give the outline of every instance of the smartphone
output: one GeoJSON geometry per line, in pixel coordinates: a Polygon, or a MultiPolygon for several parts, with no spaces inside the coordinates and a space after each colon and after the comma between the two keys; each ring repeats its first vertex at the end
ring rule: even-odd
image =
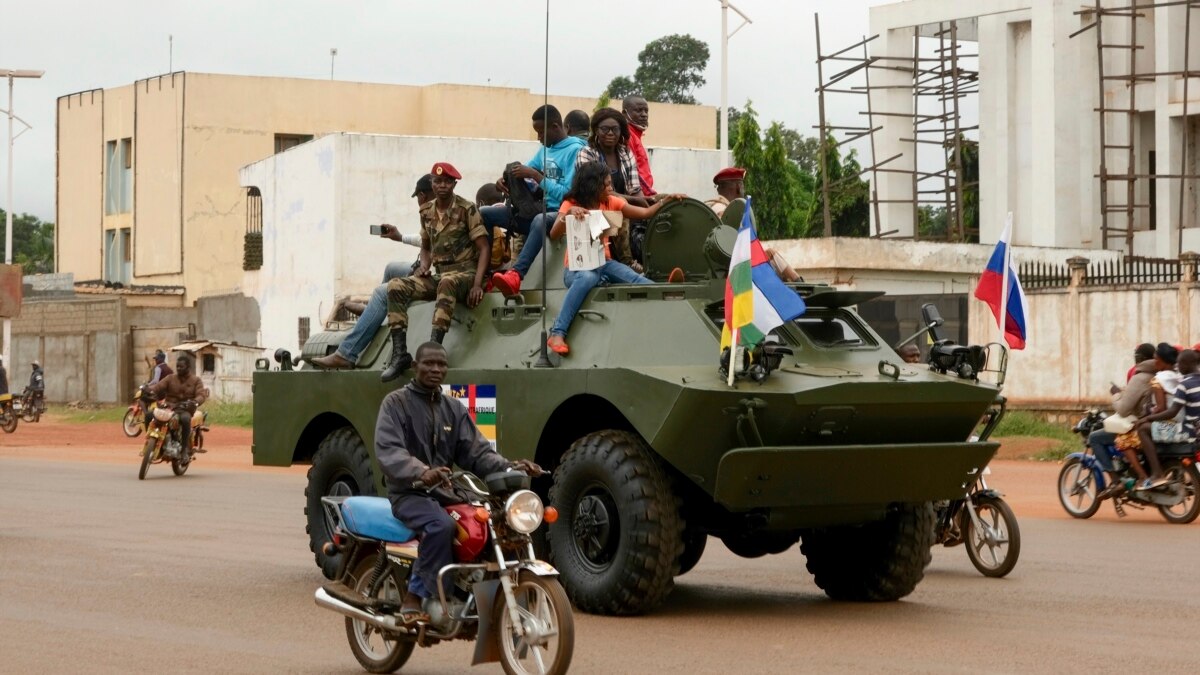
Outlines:
{"type": "Polygon", "coordinates": [[[384,225],[370,225],[370,234],[376,236],[382,236],[384,233],[384,225]]]}

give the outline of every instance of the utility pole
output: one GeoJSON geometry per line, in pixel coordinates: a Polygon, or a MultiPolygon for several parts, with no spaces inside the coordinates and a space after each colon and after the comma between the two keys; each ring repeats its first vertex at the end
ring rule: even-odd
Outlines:
{"type": "Polygon", "coordinates": [[[330,49],[331,62],[330,71],[330,79],[333,80],[334,78],[334,64],[338,51],[336,47],[330,49]]]}
{"type": "Polygon", "coordinates": [[[742,11],[730,4],[728,0],[720,0],[722,7],[722,22],[721,31],[722,35],[721,52],[721,96],[719,133],[720,137],[721,167],[730,167],[729,154],[728,107],[728,43],[730,38],[743,27],[752,22],[742,11]],[[728,32],[728,12],[731,8],[736,13],[744,20],[732,32],[728,32]]]}
{"type": "Polygon", "coordinates": [[[169,46],[169,65],[167,73],[173,72],[173,35],[169,34],[168,38],[169,46]]]}
{"type": "MultiPolygon", "coordinates": [[[[13,134],[13,120],[17,119],[28,128],[32,128],[29,124],[14,115],[13,92],[14,78],[26,78],[37,79],[43,75],[45,71],[0,69],[0,77],[6,77],[8,81],[8,108],[6,112],[8,120],[7,191],[5,243],[5,264],[12,265],[13,201],[13,143],[16,138],[13,134]]],[[[7,368],[11,368],[11,319],[6,317],[3,321],[3,358],[7,368]]]]}

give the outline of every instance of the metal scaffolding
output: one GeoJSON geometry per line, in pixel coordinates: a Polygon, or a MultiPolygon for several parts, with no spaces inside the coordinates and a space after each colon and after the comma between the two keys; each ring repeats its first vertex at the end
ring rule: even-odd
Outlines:
{"type": "Polygon", "coordinates": [[[1189,79],[1200,72],[1190,68],[1190,36],[1193,9],[1200,9],[1200,0],[1174,0],[1158,2],[1132,0],[1130,5],[1105,7],[1102,0],[1095,0],[1094,5],[1075,13],[1092,20],[1070,36],[1074,37],[1094,29],[1096,40],[1098,99],[1097,109],[1100,141],[1099,166],[1099,190],[1102,246],[1107,249],[1114,240],[1123,240],[1126,254],[1134,254],[1134,235],[1138,228],[1138,212],[1146,210],[1146,229],[1156,229],[1156,180],[1180,180],[1176,251],[1183,251],[1182,237],[1188,221],[1185,197],[1189,182],[1200,177],[1189,170],[1190,125],[1189,120],[1189,79]],[[1146,171],[1138,171],[1138,117],[1141,112],[1137,104],[1139,85],[1148,84],[1152,86],[1164,77],[1182,78],[1182,100],[1180,158],[1178,173],[1160,173],[1148,158],[1146,171]],[[1181,70],[1141,68],[1150,59],[1138,57],[1140,52],[1153,45],[1139,44],[1139,19],[1144,19],[1147,11],[1171,6],[1185,6],[1183,25],[1183,57],[1181,70]],[[1144,203],[1138,203],[1138,181],[1149,180],[1144,203]],[[1114,82],[1123,84],[1123,90],[1113,92],[1107,87],[1114,82]],[[1123,155],[1123,162],[1113,167],[1115,156],[1123,155]]]}
{"type": "Polygon", "coordinates": [[[922,27],[914,34],[912,55],[869,55],[866,45],[879,37],[872,36],[831,54],[822,54],[819,17],[815,17],[817,55],[820,150],[820,174],[825,236],[833,234],[828,206],[831,192],[846,180],[871,173],[871,211],[875,225],[874,237],[894,236],[898,230],[881,231],[880,203],[911,203],[915,239],[921,239],[920,225],[923,206],[943,208],[947,224],[944,236],[927,238],[949,241],[966,241],[978,238],[978,224],[969,225],[964,218],[964,193],[978,187],[978,182],[963,176],[964,145],[971,142],[965,135],[978,130],[978,125],[964,125],[961,112],[964,98],[978,95],[978,71],[964,67],[963,59],[977,58],[977,54],[964,53],[957,22],[945,22],[922,27]],[[876,124],[877,117],[910,117],[913,137],[900,139],[911,145],[912,168],[888,166],[906,154],[877,159],[874,134],[882,128],[876,124]],[[829,150],[865,138],[869,141],[870,156],[857,176],[843,177],[831,183],[826,165],[829,150]],[[866,109],[858,113],[866,118],[866,126],[831,125],[826,114],[826,97],[831,94],[866,96],[866,109]],[[912,88],[913,112],[879,111],[872,107],[870,91],[897,87],[912,88]],[[880,199],[876,187],[879,173],[910,174],[912,182],[912,198],[880,199]],[[901,85],[871,85],[871,71],[890,70],[911,73],[913,83],[901,85]],[[824,65],[835,61],[842,68],[827,78],[824,65]],[[936,147],[939,157],[930,161],[929,151],[936,147]],[[922,171],[921,166],[942,166],[935,171],[922,171]]]}

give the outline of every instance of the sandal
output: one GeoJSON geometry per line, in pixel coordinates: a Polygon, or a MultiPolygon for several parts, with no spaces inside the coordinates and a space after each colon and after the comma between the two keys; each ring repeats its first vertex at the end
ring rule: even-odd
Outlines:
{"type": "Polygon", "coordinates": [[[428,623],[430,620],[430,616],[418,608],[401,608],[398,613],[401,624],[406,625],[414,625],[420,623],[428,623]]]}

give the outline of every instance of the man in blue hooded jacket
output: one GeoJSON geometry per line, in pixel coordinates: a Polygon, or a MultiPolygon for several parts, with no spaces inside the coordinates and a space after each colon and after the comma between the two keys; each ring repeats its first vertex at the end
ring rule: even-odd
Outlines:
{"type": "MultiPolygon", "coordinates": [[[[479,209],[486,228],[501,227],[525,236],[525,242],[517,259],[510,270],[493,274],[492,286],[507,296],[519,292],[521,283],[543,245],[548,223],[552,223],[564,197],[570,189],[574,174],[576,158],[585,143],[582,139],[567,134],[560,112],[552,104],[537,107],[532,116],[532,125],[543,146],[528,163],[513,170],[513,177],[535,182],[545,194],[546,211],[527,221],[517,218],[509,205],[498,205],[479,209]]],[[[505,186],[502,178],[497,184],[503,190],[505,186]]]]}

